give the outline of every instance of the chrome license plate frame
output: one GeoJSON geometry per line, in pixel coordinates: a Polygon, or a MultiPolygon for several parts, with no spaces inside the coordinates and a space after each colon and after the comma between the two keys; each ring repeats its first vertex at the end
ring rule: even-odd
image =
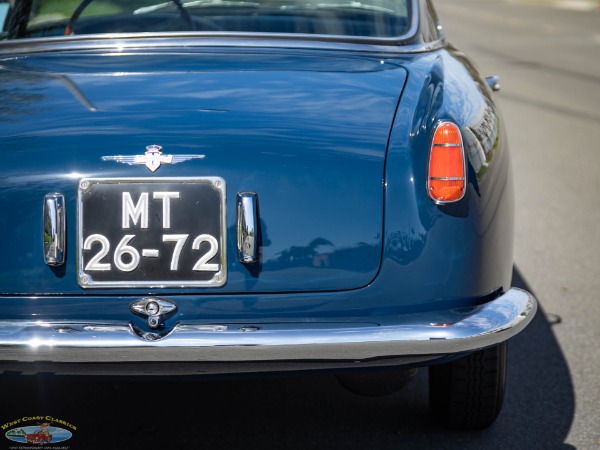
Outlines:
{"type": "Polygon", "coordinates": [[[154,288],[221,287],[227,282],[226,195],[226,184],[224,179],[219,177],[173,177],[169,178],[83,178],[79,180],[77,190],[77,282],[83,288],[154,288]]]}

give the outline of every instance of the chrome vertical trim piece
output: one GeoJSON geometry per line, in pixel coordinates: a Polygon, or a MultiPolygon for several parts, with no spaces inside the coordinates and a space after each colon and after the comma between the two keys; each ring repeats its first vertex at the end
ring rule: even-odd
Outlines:
{"type": "Polygon", "coordinates": [[[45,195],[43,211],[43,246],[44,262],[50,266],[58,266],[64,264],[65,260],[66,240],[66,208],[63,194],[53,193],[45,195]]]}
{"type": "Polygon", "coordinates": [[[237,239],[238,257],[241,262],[247,264],[258,262],[258,195],[253,192],[241,192],[237,194],[237,239]]]}

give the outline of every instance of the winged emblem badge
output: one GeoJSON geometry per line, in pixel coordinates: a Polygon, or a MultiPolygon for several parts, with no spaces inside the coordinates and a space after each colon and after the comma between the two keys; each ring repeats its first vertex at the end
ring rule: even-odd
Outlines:
{"type": "Polygon", "coordinates": [[[104,161],[113,161],[130,165],[145,165],[151,172],[155,172],[162,164],[175,164],[193,159],[201,159],[205,158],[205,155],[194,155],[190,154],[172,155],[164,155],[162,152],[162,147],[159,145],[150,145],[146,147],[145,155],[127,155],[105,156],[100,157],[104,161]]]}

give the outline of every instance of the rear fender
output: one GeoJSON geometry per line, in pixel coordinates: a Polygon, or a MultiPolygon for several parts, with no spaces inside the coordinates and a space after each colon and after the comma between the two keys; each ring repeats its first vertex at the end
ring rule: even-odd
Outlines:
{"type": "Polygon", "coordinates": [[[490,90],[471,62],[455,49],[450,48],[418,57],[407,65],[409,75],[392,130],[386,164],[385,243],[381,270],[377,282],[392,287],[394,306],[422,305],[435,301],[456,300],[457,304],[474,304],[489,293],[509,290],[512,270],[513,222],[513,190],[504,127],[490,90]],[[467,158],[467,193],[461,201],[449,205],[436,205],[429,197],[426,189],[427,165],[432,132],[441,120],[455,122],[461,130],[467,158]]]}

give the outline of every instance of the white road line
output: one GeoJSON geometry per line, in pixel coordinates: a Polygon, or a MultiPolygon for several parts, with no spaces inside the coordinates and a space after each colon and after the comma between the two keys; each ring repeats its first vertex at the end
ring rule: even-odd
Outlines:
{"type": "Polygon", "coordinates": [[[576,11],[592,11],[598,9],[599,6],[597,2],[592,0],[561,0],[554,3],[554,6],[560,9],[564,9],[576,11]]]}

